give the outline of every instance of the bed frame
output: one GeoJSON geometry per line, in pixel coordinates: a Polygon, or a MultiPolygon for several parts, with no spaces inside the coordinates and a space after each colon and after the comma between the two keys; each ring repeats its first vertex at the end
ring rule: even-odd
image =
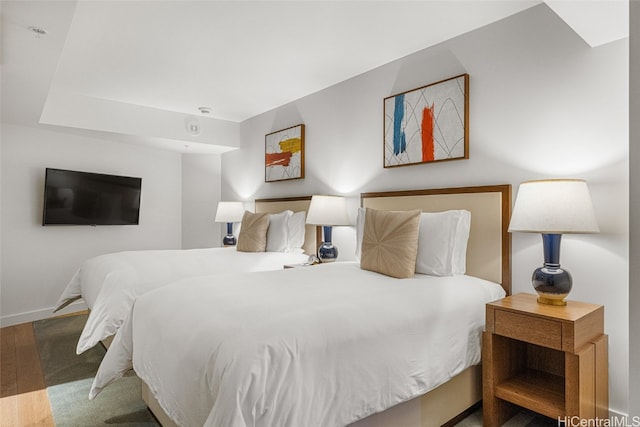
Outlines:
{"type": "MultiPolygon", "coordinates": [[[[472,217],[467,257],[467,274],[502,284],[507,294],[511,294],[511,239],[507,229],[511,211],[511,185],[492,185],[485,186],[439,189],[366,193],[361,194],[361,206],[370,208],[386,210],[403,210],[420,209],[426,212],[435,212],[452,209],[465,209],[470,211],[472,217]]],[[[350,427],[386,427],[390,426],[423,427],[452,426],[478,407],[482,397],[481,366],[477,365],[467,369],[446,383],[422,396],[400,404],[351,424],[350,427]]],[[[311,197],[282,199],[266,199],[256,200],[256,212],[278,212],[286,209],[299,210],[307,208],[311,197]],[[280,203],[303,202],[303,208],[284,207],[280,203]]],[[[175,423],[166,415],[143,381],[142,386],[142,397],[163,427],[177,427],[175,423]]],[[[306,234],[316,238],[319,227],[314,230],[308,228],[306,234]]],[[[315,243],[311,252],[315,251],[315,243]]]]}
{"type": "MultiPolygon", "coordinates": [[[[467,274],[500,283],[508,295],[511,293],[511,240],[508,228],[511,210],[511,185],[494,185],[486,186],[423,190],[365,193],[361,194],[361,206],[370,208],[386,210],[405,210],[420,209],[425,212],[435,212],[453,209],[465,209],[471,212],[471,226],[467,254],[467,274]]],[[[419,397],[393,407],[352,424],[351,427],[380,427],[394,425],[423,427],[448,426],[453,425],[477,408],[482,398],[482,373],[481,364],[469,368],[439,387],[419,397]]]]}

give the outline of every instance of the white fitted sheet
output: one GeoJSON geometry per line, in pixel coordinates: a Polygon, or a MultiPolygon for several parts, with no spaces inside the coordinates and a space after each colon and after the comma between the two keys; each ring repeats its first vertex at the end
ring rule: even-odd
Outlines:
{"type": "Polygon", "coordinates": [[[418,275],[411,279],[396,279],[360,269],[357,263],[335,263],[327,265],[252,274],[242,274],[226,280],[204,277],[183,280],[139,297],[105,357],[92,386],[91,397],[132,367],[145,382],[166,413],[179,425],[231,427],[258,426],[343,426],[429,391],[480,361],[481,341],[486,303],[504,296],[504,290],[497,284],[467,276],[437,277],[418,275]]]}
{"type": "Polygon", "coordinates": [[[116,332],[129,312],[136,297],[157,288],[180,279],[197,276],[238,272],[251,272],[282,269],[284,264],[301,263],[307,261],[307,255],[296,253],[270,252],[250,253],[237,251],[233,248],[210,248],[206,249],[127,251],[96,256],[84,262],[64,290],[58,302],[59,307],[68,301],[82,297],[90,309],[89,317],[80,337],[76,351],[80,354],[116,332]]]}

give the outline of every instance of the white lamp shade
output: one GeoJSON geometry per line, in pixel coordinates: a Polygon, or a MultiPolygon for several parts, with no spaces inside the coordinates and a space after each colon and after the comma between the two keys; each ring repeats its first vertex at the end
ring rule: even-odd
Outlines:
{"type": "Polygon", "coordinates": [[[245,210],[242,202],[222,202],[222,201],[218,203],[217,211],[215,218],[215,222],[238,222],[242,220],[245,210]]]}
{"type": "Polygon", "coordinates": [[[350,225],[350,221],[348,215],[346,207],[346,201],[344,197],[336,196],[329,196],[313,195],[307,214],[306,223],[314,225],[331,226],[350,225]]]}
{"type": "Polygon", "coordinates": [[[549,234],[582,233],[598,233],[599,229],[595,216],[589,191],[585,181],[574,179],[551,179],[547,180],[526,181],[520,184],[509,227],[509,232],[533,232],[549,234]]]}

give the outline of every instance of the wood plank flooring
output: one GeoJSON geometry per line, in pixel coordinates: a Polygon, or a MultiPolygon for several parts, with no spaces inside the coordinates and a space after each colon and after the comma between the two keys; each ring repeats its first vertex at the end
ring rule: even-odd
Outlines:
{"type": "Polygon", "coordinates": [[[54,426],[54,423],[39,359],[32,323],[26,323],[0,329],[0,426],[54,426]]]}

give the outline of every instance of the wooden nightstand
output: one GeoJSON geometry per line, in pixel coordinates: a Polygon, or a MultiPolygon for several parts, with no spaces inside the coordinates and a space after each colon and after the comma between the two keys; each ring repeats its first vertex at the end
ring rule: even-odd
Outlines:
{"type": "Polygon", "coordinates": [[[604,332],[604,306],[568,301],[567,306],[551,306],[537,303],[535,295],[518,294],[487,304],[486,309],[486,327],[483,336],[483,408],[484,426],[500,426],[510,418],[522,407],[555,419],[574,416],[584,419],[608,418],[608,339],[604,332]]]}

